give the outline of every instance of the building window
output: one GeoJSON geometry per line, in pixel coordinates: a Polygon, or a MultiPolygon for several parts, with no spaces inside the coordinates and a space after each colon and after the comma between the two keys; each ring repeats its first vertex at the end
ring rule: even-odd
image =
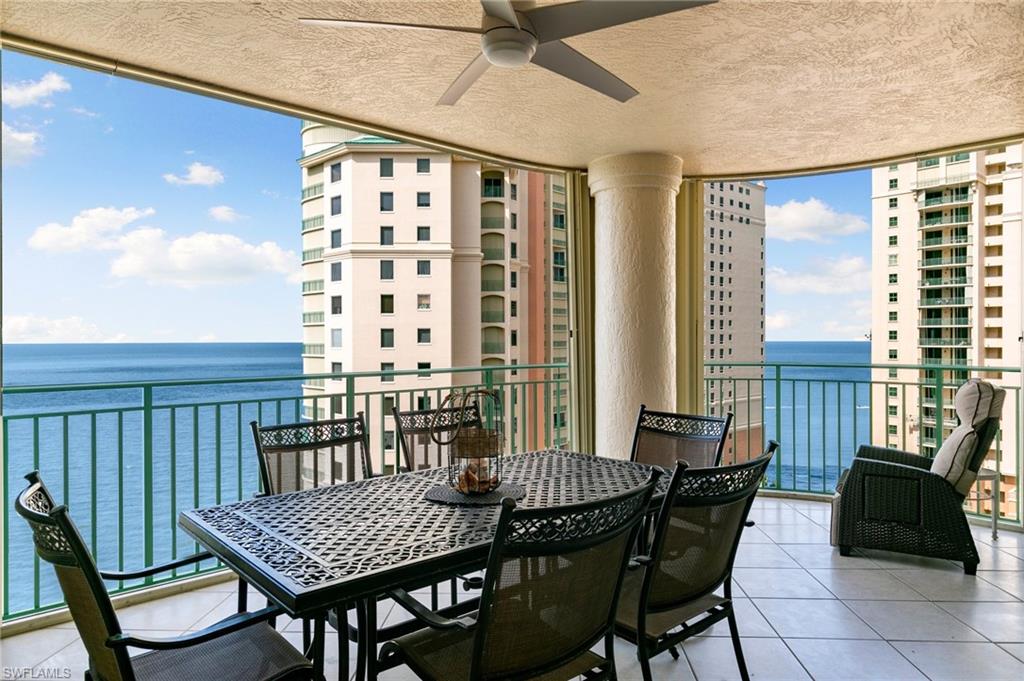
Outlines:
{"type": "Polygon", "coordinates": [[[517,317],[517,301],[511,301],[510,306],[510,316],[514,318],[517,317]]]}
{"type": "Polygon", "coordinates": [[[380,245],[385,246],[390,246],[394,245],[394,226],[380,226],[380,245]]]}
{"type": "Polygon", "coordinates": [[[417,260],[417,274],[420,276],[429,276],[431,273],[431,260],[417,260]]]}
{"type": "Polygon", "coordinates": [[[422,411],[431,409],[431,399],[429,395],[422,395],[417,397],[416,405],[416,409],[422,411]]]}
{"type": "Polygon", "coordinates": [[[417,226],[417,241],[421,242],[425,242],[430,241],[430,226],[417,226]]]}
{"type": "Polygon", "coordinates": [[[381,212],[393,212],[394,208],[394,197],[392,192],[380,192],[380,205],[379,207],[381,212]]]}
{"type": "Polygon", "coordinates": [[[892,197],[888,199],[888,205],[890,209],[896,209],[898,206],[898,197],[892,197]]]}
{"type": "Polygon", "coordinates": [[[418,174],[430,174],[430,158],[416,158],[416,169],[418,174]]]}
{"type": "Polygon", "coordinates": [[[341,180],[341,162],[335,163],[330,166],[330,180],[332,183],[337,182],[341,180]]]}
{"type": "Polygon", "coordinates": [[[891,266],[896,266],[898,263],[898,256],[894,254],[888,256],[888,265],[891,266]]]}
{"type": "Polygon", "coordinates": [[[891,229],[892,228],[898,227],[898,217],[896,216],[892,216],[888,218],[888,225],[891,229]]]}
{"type": "Polygon", "coordinates": [[[431,330],[428,328],[417,328],[417,344],[427,344],[431,343],[431,330]]]}
{"type": "Polygon", "coordinates": [[[896,379],[899,372],[895,369],[889,369],[888,373],[888,377],[892,379],[896,379]]]}
{"type": "Polygon", "coordinates": [[[510,288],[514,289],[517,288],[517,272],[510,272],[510,288]]]}
{"type": "Polygon", "coordinates": [[[888,321],[891,322],[897,322],[898,320],[898,312],[896,311],[889,311],[888,314],[888,321]]]}
{"type": "Polygon", "coordinates": [[[331,348],[338,348],[342,347],[342,329],[331,329],[331,348]]]}
{"type": "Polygon", "coordinates": [[[483,197],[503,197],[503,178],[497,178],[485,177],[483,180],[483,197]]]}
{"type": "Polygon", "coordinates": [[[518,343],[518,333],[515,329],[510,332],[510,345],[513,347],[517,347],[518,343]]]}
{"type": "Polygon", "coordinates": [[[379,176],[382,178],[390,178],[394,176],[394,162],[392,158],[379,158],[379,176]]]}
{"type": "MultiPolygon", "coordinates": [[[[431,368],[431,362],[417,362],[417,369],[421,371],[418,375],[419,378],[429,378],[430,374],[429,371],[431,368]]],[[[429,403],[425,406],[421,406],[420,409],[429,409],[429,403]]]]}
{"type": "Polygon", "coordinates": [[[888,425],[887,427],[887,431],[889,435],[898,435],[898,427],[895,425],[888,425]]]}
{"type": "Polygon", "coordinates": [[[899,164],[893,164],[889,165],[888,169],[890,172],[897,171],[899,166],[897,165],[899,164]]]}
{"type": "MultiPolygon", "coordinates": [[[[394,363],[380,363],[380,372],[392,372],[396,369],[394,363]]],[[[382,375],[380,380],[383,382],[394,382],[394,375],[382,375]]]]}
{"type": "Polygon", "coordinates": [[[383,445],[385,450],[395,450],[395,431],[391,430],[384,430],[384,436],[383,445]]]}
{"type": "Polygon", "coordinates": [[[332,196],[330,202],[331,200],[330,209],[330,214],[333,216],[339,215],[342,209],[341,196],[332,196]]]}
{"type": "Polygon", "coordinates": [[[511,183],[510,186],[510,195],[512,200],[517,200],[517,184],[515,183],[511,183]]]}
{"type": "Polygon", "coordinates": [[[895,349],[892,349],[888,350],[888,357],[890,360],[894,360],[898,359],[898,351],[895,349]]]}
{"type": "Polygon", "coordinates": [[[515,259],[517,258],[517,242],[510,242],[510,258],[515,259]]]}
{"type": "Polygon", "coordinates": [[[390,294],[382,294],[380,297],[380,310],[381,314],[394,314],[394,295],[390,294]]]}
{"type": "Polygon", "coordinates": [[[383,402],[384,414],[388,416],[392,415],[396,402],[395,401],[395,396],[388,395],[383,397],[382,402],[383,402]]]}
{"type": "Polygon", "coordinates": [[[898,301],[898,294],[895,292],[890,292],[888,295],[888,299],[889,303],[897,303],[898,301]]]}
{"type": "Polygon", "coordinates": [[[430,196],[430,192],[417,192],[416,199],[416,203],[417,207],[430,207],[431,203],[430,196]]]}
{"type": "Polygon", "coordinates": [[[380,331],[380,348],[394,348],[394,329],[390,328],[382,328],[380,331]]]}
{"type": "Polygon", "coordinates": [[[332,362],[331,367],[331,374],[339,374],[343,373],[343,364],[339,362],[332,362]]]}
{"type": "Polygon", "coordinates": [[[338,230],[331,230],[331,248],[340,248],[342,244],[342,232],[339,228],[338,230]]]}
{"type": "Polygon", "coordinates": [[[512,229],[517,229],[517,213],[513,212],[510,215],[511,230],[512,229]]]}
{"type": "Polygon", "coordinates": [[[894,341],[898,340],[897,334],[897,330],[889,330],[888,333],[888,340],[890,341],[894,341]]]}
{"type": "MultiPolygon", "coordinates": [[[[564,251],[555,251],[553,254],[553,279],[557,282],[566,282],[566,255],[564,251]]],[[[712,283],[714,283],[714,276],[712,275],[712,283]]]]}
{"type": "Polygon", "coordinates": [[[888,276],[888,282],[891,286],[898,283],[898,274],[894,273],[890,273],[888,276]]]}
{"type": "Polygon", "coordinates": [[[898,397],[898,388],[894,386],[889,386],[887,389],[887,393],[889,397],[898,397]]]}
{"type": "Polygon", "coordinates": [[[342,263],[337,262],[335,263],[331,263],[331,281],[342,281],[342,263]]]}
{"type": "Polygon", "coordinates": [[[394,280],[394,260],[380,260],[380,280],[394,280]]]}
{"type": "Polygon", "coordinates": [[[898,237],[895,235],[890,235],[888,238],[888,243],[889,247],[894,247],[898,245],[898,237]]]}
{"type": "Polygon", "coordinates": [[[342,314],[342,296],[331,296],[331,314],[336,315],[342,314]]]}
{"type": "Polygon", "coordinates": [[[889,179],[889,188],[890,190],[894,190],[898,188],[898,179],[896,178],[893,178],[889,179]]]}
{"type": "Polygon", "coordinates": [[[431,298],[430,294],[417,294],[417,310],[427,310],[431,309],[431,298]]]}

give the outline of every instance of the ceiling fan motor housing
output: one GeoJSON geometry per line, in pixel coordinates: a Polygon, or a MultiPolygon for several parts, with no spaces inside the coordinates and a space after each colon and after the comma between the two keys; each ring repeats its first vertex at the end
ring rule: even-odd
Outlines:
{"type": "Polygon", "coordinates": [[[512,26],[500,26],[489,29],[481,35],[481,42],[482,50],[489,63],[495,66],[507,68],[519,67],[528,64],[533,57],[538,45],[538,40],[533,34],[526,30],[518,29],[512,26]]]}

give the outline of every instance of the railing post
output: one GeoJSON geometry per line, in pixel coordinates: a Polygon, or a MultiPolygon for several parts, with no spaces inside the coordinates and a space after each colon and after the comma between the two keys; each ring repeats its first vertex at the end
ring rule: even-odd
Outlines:
{"type": "MultiPolygon", "coordinates": [[[[484,386],[486,390],[490,391],[494,389],[494,376],[493,369],[486,369],[482,372],[483,374],[484,386]]],[[[485,410],[485,414],[481,415],[485,418],[488,428],[493,428],[494,420],[494,412],[493,401],[487,403],[485,410]]],[[[501,406],[504,410],[504,405],[501,406]]]]}
{"type": "MultiPolygon", "coordinates": [[[[146,567],[154,565],[154,498],[153,451],[153,389],[150,384],[143,388],[143,487],[144,509],[143,513],[144,531],[144,563],[146,567]]],[[[151,583],[153,579],[151,575],[145,578],[146,583],[151,583]]]]}
{"type": "MultiPolygon", "coordinates": [[[[781,386],[781,375],[782,371],[780,363],[774,366],[775,398],[775,438],[777,442],[781,440],[782,421],[781,412],[782,393],[781,386]]],[[[776,487],[781,489],[781,471],[782,457],[777,453],[774,458],[776,477],[776,487]]],[[[750,397],[748,387],[748,406],[750,397]]],[[[823,467],[822,474],[824,478],[825,472],[823,467]]],[[[763,441],[762,446],[767,446],[763,441]]]]}
{"type": "Polygon", "coordinates": [[[943,395],[944,372],[941,366],[936,371],[935,377],[936,395],[935,406],[936,404],[936,418],[935,447],[936,453],[941,446],[943,441],[944,416],[943,395]]]}
{"type": "Polygon", "coordinates": [[[351,375],[347,375],[345,378],[346,391],[345,400],[345,414],[346,418],[351,418],[355,416],[355,376],[351,375]]]}

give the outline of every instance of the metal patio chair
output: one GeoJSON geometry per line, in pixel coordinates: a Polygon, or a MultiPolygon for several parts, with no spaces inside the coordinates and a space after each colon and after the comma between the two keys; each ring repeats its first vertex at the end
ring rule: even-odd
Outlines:
{"type": "Polygon", "coordinates": [[[701,416],[648,410],[645,404],[641,404],[630,457],[631,461],[659,466],[667,470],[673,469],[677,460],[685,460],[691,468],[706,468],[720,465],[733,416],[731,412],[724,417],[701,416]]]}
{"type": "Polygon", "coordinates": [[[658,517],[649,555],[636,556],[625,576],[616,617],[615,634],[637,645],[637,655],[645,681],[651,681],[650,659],[666,650],[678,659],[677,645],[723,619],[728,621],[740,676],[746,681],[748,677],[733,609],[731,575],[735,555],[748,514],[767,467],[778,447],[772,440],[762,456],[745,463],[713,468],[688,468],[684,461],[678,461],[658,517]],[[713,594],[719,586],[723,586],[723,597],[713,594]]]}
{"type": "Polygon", "coordinates": [[[87,681],[179,681],[183,679],[217,679],[221,681],[269,681],[314,679],[314,671],[311,663],[268,623],[282,611],[272,606],[253,613],[239,613],[199,631],[172,638],[150,639],[123,632],[103,581],[138,579],[214,557],[205,551],[162,565],[129,572],[106,572],[98,569],[66,507],[56,504],[36,471],[25,476],[29,484],[15,500],[15,509],[31,526],[37,555],[53,567],[76,627],[89,655],[89,669],[85,675],[87,681]],[[151,651],[132,657],[128,654],[128,648],[142,648],[151,651]]]}
{"type": "Polygon", "coordinates": [[[551,681],[583,677],[589,679],[615,679],[613,627],[620,585],[640,521],[649,505],[660,471],[654,470],[645,484],[620,495],[586,503],[539,509],[517,509],[513,500],[505,498],[490,553],[478,612],[455,620],[438,616],[401,591],[392,592],[396,602],[428,626],[423,629],[388,642],[381,648],[380,661],[382,670],[405,664],[421,679],[448,681],[496,679],[540,679],[551,681]],[[590,650],[604,640],[604,656],[590,650]]]}

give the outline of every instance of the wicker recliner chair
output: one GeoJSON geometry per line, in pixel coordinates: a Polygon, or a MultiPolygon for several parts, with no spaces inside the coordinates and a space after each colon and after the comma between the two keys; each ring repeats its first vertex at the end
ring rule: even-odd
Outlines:
{"type": "Polygon", "coordinates": [[[979,379],[972,379],[958,389],[954,402],[960,424],[944,441],[934,459],[898,450],[862,445],[850,468],[841,475],[833,501],[832,542],[845,557],[854,548],[868,548],[961,561],[968,576],[976,573],[979,557],[963,508],[964,501],[998,431],[1005,391],[979,379]]]}

